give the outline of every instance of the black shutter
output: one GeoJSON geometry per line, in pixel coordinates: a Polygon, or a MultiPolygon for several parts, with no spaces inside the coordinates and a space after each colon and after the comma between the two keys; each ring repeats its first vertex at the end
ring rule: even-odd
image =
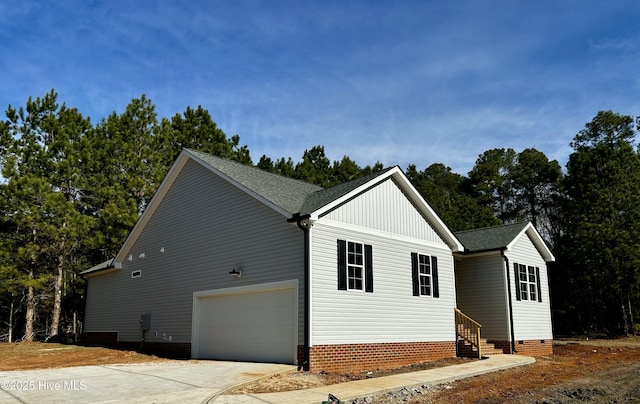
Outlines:
{"type": "Polygon", "coordinates": [[[416,253],[411,253],[412,274],[413,290],[413,296],[419,296],[420,294],[419,280],[418,265],[418,254],[416,253]]]}
{"type": "Polygon", "coordinates": [[[435,298],[439,298],[439,289],[438,272],[437,257],[435,256],[431,256],[431,267],[432,279],[433,297],[435,298]]]}
{"type": "Polygon", "coordinates": [[[373,293],[373,279],[372,246],[370,245],[366,245],[365,243],[364,248],[365,272],[365,292],[373,293]]]}
{"type": "Polygon", "coordinates": [[[347,290],[347,267],[346,263],[347,259],[346,246],[346,240],[337,240],[338,274],[338,290],[347,290]]]}
{"type": "Polygon", "coordinates": [[[515,286],[515,292],[516,300],[519,301],[521,300],[520,286],[519,275],[519,271],[518,269],[519,267],[517,263],[514,263],[515,286]]]}
{"type": "Polygon", "coordinates": [[[540,275],[540,271],[538,267],[535,268],[537,286],[538,296],[538,302],[542,302],[541,285],[540,275]]]}

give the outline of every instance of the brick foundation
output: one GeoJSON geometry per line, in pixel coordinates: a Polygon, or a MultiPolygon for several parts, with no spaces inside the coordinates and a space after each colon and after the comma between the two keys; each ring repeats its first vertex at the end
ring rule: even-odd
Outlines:
{"type": "MultiPolygon", "coordinates": [[[[514,345],[516,350],[515,354],[537,357],[537,356],[552,355],[553,353],[553,340],[549,339],[547,340],[524,340],[516,341],[514,345]]],[[[507,341],[498,341],[492,340],[487,342],[494,345],[497,349],[502,349],[505,354],[512,354],[511,342],[507,341]]]]}
{"type": "Polygon", "coordinates": [[[84,332],[81,337],[81,342],[85,344],[92,345],[98,345],[113,346],[117,345],[118,341],[118,332],[84,332]]]}
{"type": "Polygon", "coordinates": [[[118,341],[118,332],[87,332],[82,334],[81,342],[85,345],[97,345],[111,347],[117,349],[136,351],[148,354],[154,354],[162,357],[183,359],[187,359],[191,357],[191,343],[185,343],[151,342],[146,342],[141,346],[141,341],[118,341]]]}
{"type": "MultiPolygon", "coordinates": [[[[330,372],[348,372],[395,368],[422,362],[437,360],[456,356],[456,348],[455,341],[449,342],[426,342],[392,343],[352,344],[314,346],[310,348],[309,371],[316,373],[321,371],[330,372]]],[[[299,354],[305,350],[299,347],[299,354]]],[[[299,364],[303,362],[299,355],[299,364]]]]}
{"type": "Polygon", "coordinates": [[[516,341],[515,345],[516,353],[518,354],[537,357],[536,356],[553,355],[553,340],[549,339],[547,340],[532,340],[516,341]]]}

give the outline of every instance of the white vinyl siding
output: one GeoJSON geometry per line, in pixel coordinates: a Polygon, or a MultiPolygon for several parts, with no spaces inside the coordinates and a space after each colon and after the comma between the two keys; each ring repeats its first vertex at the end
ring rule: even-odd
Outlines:
{"type": "MultiPolygon", "coordinates": [[[[552,331],[549,292],[547,274],[547,266],[543,259],[527,235],[523,234],[512,247],[511,251],[507,253],[511,267],[510,269],[513,273],[513,264],[516,263],[526,265],[528,278],[528,267],[539,268],[540,280],[539,278],[540,288],[538,292],[542,301],[538,302],[537,297],[532,302],[530,290],[526,290],[529,292],[529,300],[516,300],[516,283],[512,274],[511,279],[511,285],[509,285],[512,295],[515,341],[524,340],[553,339],[552,331]]],[[[530,286],[534,283],[528,283],[530,286]]]]}
{"type": "Polygon", "coordinates": [[[398,234],[417,239],[446,246],[445,242],[430,225],[395,183],[391,178],[328,213],[324,218],[354,225],[391,234],[398,234]]]}
{"type": "Polygon", "coordinates": [[[465,314],[482,324],[482,337],[492,340],[510,340],[508,308],[508,298],[505,292],[507,287],[505,268],[505,262],[498,252],[473,256],[466,256],[461,260],[456,260],[456,283],[458,308],[465,314]]]}
{"type": "MultiPolygon", "coordinates": [[[[191,343],[193,292],[250,285],[297,279],[302,284],[304,265],[304,233],[293,224],[289,223],[278,213],[214,174],[199,164],[190,160],[186,164],[126,256],[132,255],[131,261],[124,260],[122,269],[106,274],[89,276],[85,331],[118,331],[120,341],[141,341],[139,318],[143,313],[151,313],[151,330],[162,336],[172,336],[171,342],[191,343]],[[240,278],[228,274],[237,265],[243,274],[240,278]],[[141,269],[145,276],[133,280],[130,273],[141,269]]],[[[300,291],[298,309],[299,343],[303,342],[303,297],[300,291]]],[[[145,335],[148,342],[164,342],[152,332],[145,335]]]]}
{"type": "Polygon", "coordinates": [[[412,242],[392,237],[387,237],[377,232],[369,233],[364,229],[357,231],[349,226],[343,227],[333,221],[325,223],[321,218],[311,229],[312,249],[311,254],[312,266],[312,345],[358,343],[455,341],[454,313],[455,301],[455,291],[452,253],[444,244],[439,247],[416,240],[412,242]],[[336,240],[354,239],[373,247],[373,276],[375,287],[373,293],[353,293],[337,289],[337,255],[336,240]],[[412,251],[438,256],[440,299],[413,297],[411,256],[412,251]]]}

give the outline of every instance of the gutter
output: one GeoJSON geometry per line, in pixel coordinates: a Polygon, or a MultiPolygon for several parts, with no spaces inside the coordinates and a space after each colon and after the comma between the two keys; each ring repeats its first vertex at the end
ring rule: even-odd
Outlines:
{"type": "Polygon", "coordinates": [[[309,371],[310,345],[310,262],[310,222],[303,223],[303,220],[309,219],[310,215],[305,215],[303,216],[296,212],[293,217],[286,220],[289,222],[296,222],[297,227],[303,231],[304,235],[304,289],[304,358],[302,362],[298,364],[298,370],[304,369],[305,371],[309,371]]]}
{"type": "MultiPolygon", "coordinates": [[[[514,326],[513,313],[512,298],[510,290],[511,285],[510,274],[510,266],[508,258],[504,253],[506,249],[504,248],[499,251],[501,256],[505,262],[506,273],[507,283],[508,307],[509,318],[510,328],[511,347],[512,353],[517,353],[517,350],[515,348],[515,341],[514,326]]],[[[518,293],[518,291],[515,292],[518,293]]]]}

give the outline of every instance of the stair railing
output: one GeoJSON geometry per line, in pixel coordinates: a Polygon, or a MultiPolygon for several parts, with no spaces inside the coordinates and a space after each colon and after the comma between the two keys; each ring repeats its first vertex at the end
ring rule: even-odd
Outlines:
{"type": "Polygon", "coordinates": [[[461,338],[472,346],[477,348],[478,354],[478,358],[482,358],[480,334],[481,324],[466,315],[458,309],[454,307],[455,313],[456,334],[458,338],[461,338]]]}

